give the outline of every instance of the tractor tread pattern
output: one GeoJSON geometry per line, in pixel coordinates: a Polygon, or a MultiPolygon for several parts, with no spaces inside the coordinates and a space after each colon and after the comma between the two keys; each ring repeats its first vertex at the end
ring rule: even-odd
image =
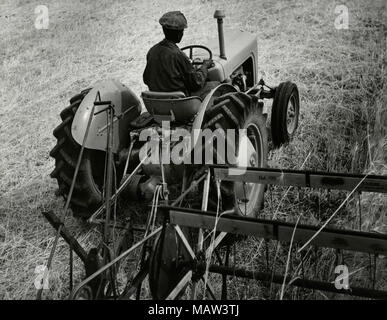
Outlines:
{"type": "MultiPolygon", "coordinates": [[[[73,178],[80,150],[80,146],[76,143],[71,134],[71,126],[75,114],[84,97],[90,89],[88,89],[70,99],[70,106],[66,107],[60,114],[62,121],[52,132],[57,139],[57,143],[50,152],[50,156],[55,159],[55,167],[50,176],[56,179],[59,187],[56,193],[66,199],[68,195],[73,178]]],[[[99,192],[92,183],[91,171],[88,169],[86,153],[89,151],[85,149],[83,154],[83,158],[79,169],[70,204],[70,206],[75,216],[88,218],[100,204],[102,199],[99,192]]]]}
{"type": "MultiPolygon", "coordinates": [[[[225,130],[230,129],[235,129],[237,135],[243,121],[251,112],[256,112],[262,114],[262,109],[258,110],[252,110],[253,106],[259,105],[252,103],[252,97],[242,92],[238,92],[236,93],[229,93],[215,99],[214,101],[215,105],[211,108],[209,108],[205,115],[203,129],[209,128],[214,130],[220,128],[225,130]],[[229,99],[228,103],[224,104],[225,99],[229,99]]],[[[234,183],[230,182],[222,182],[220,187],[221,191],[222,210],[227,210],[234,207],[234,183]]],[[[209,202],[209,207],[216,208],[217,204],[217,196],[216,192],[210,192],[209,202]]],[[[227,142],[226,148],[231,148],[231,152],[235,153],[237,147],[227,142]]],[[[216,158],[213,162],[217,162],[216,158]]],[[[214,185],[213,190],[216,190],[214,185]]]]}
{"type": "Polygon", "coordinates": [[[279,84],[275,91],[273,102],[271,120],[271,132],[273,144],[277,148],[286,143],[289,142],[290,138],[287,132],[287,128],[283,125],[286,123],[286,112],[285,108],[287,105],[287,101],[284,100],[285,98],[290,96],[293,90],[296,90],[298,97],[298,91],[297,87],[293,82],[287,81],[279,84]]]}

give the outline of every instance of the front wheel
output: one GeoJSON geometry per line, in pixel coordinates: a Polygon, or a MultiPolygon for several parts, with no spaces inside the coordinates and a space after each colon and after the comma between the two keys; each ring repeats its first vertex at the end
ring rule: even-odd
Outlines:
{"type": "Polygon", "coordinates": [[[275,147],[279,147],[283,144],[288,143],[294,135],[298,126],[299,110],[300,106],[298,89],[296,84],[288,81],[279,84],[275,91],[272,108],[271,123],[271,130],[273,143],[275,147]]]}

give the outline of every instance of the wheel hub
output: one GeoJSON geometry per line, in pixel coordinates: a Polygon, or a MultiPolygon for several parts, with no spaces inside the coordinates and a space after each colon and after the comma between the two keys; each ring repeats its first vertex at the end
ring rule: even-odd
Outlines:
{"type": "MultiPolygon", "coordinates": [[[[240,167],[256,167],[258,162],[258,155],[253,144],[248,136],[243,135],[240,140],[238,157],[237,160],[237,165],[240,167]]],[[[254,187],[254,183],[235,182],[234,190],[235,192],[237,203],[241,205],[243,209],[250,200],[254,187]]]]}
{"type": "Polygon", "coordinates": [[[292,135],[294,133],[296,124],[296,111],[294,102],[294,98],[292,95],[291,98],[289,100],[287,108],[287,116],[286,120],[287,126],[287,131],[289,135],[292,135]]]}

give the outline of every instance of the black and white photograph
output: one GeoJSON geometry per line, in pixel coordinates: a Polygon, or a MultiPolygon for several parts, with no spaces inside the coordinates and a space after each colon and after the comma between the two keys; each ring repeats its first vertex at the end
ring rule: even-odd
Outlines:
{"type": "Polygon", "coordinates": [[[387,300],[387,1],[379,0],[0,0],[0,300],[92,300],[125,301],[131,306],[142,305],[138,319],[242,319],[253,316],[262,303],[285,300],[387,300]]]}

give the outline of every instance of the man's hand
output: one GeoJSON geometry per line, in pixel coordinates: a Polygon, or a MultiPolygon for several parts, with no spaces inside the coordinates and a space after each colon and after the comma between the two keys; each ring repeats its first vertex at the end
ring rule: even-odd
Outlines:
{"type": "Polygon", "coordinates": [[[204,60],[203,62],[203,66],[207,69],[208,69],[214,66],[213,60],[211,59],[207,59],[209,60],[204,60]]]}

